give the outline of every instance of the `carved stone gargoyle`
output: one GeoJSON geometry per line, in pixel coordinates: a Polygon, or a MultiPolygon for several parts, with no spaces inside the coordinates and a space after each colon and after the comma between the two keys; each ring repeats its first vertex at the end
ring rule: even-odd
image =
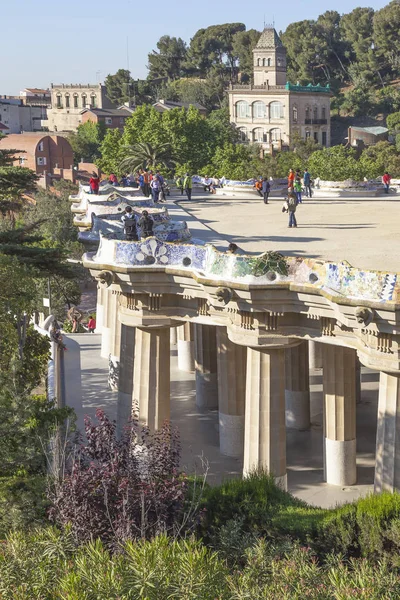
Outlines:
{"type": "Polygon", "coordinates": [[[220,287],[216,290],[215,294],[219,302],[225,304],[225,305],[229,303],[232,299],[233,295],[233,291],[231,289],[224,287],[220,287]]]}
{"type": "Polygon", "coordinates": [[[373,321],[374,317],[374,311],[371,309],[367,307],[357,307],[355,313],[356,318],[358,323],[361,325],[367,326],[373,321]]]}
{"type": "Polygon", "coordinates": [[[108,287],[114,283],[115,279],[115,275],[113,272],[104,270],[99,273],[96,277],[96,279],[102,287],[108,287]]]}

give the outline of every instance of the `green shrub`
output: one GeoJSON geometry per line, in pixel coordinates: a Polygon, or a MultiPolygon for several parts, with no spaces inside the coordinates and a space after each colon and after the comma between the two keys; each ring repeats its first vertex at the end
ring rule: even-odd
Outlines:
{"type": "Polygon", "coordinates": [[[370,495],[361,499],[356,503],[360,550],[363,556],[373,559],[378,559],[388,553],[398,554],[399,550],[399,538],[395,537],[396,525],[400,517],[400,494],[396,493],[383,493],[378,495],[370,495]]]}
{"type": "Polygon", "coordinates": [[[325,518],[321,522],[314,535],[312,544],[314,549],[321,555],[326,555],[332,552],[345,556],[360,556],[360,551],[358,537],[357,515],[356,506],[353,504],[347,504],[338,508],[326,512],[325,518]]]}
{"type": "Polygon", "coordinates": [[[317,507],[309,506],[287,506],[276,514],[273,518],[272,524],[274,532],[279,535],[289,536],[293,539],[297,539],[302,543],[310,543],[318,533],[319,528],[328,513],[327,509],[321,509],[317,507]]]}
{"type": "Polygon", "coordinates": [[[48,504],[45,493],[46,485],[45,477],[41,476],[34,476],[30,477],[18,477],[0,478],[0,538],[3,539],[10,530],[21,529],[46,521],[46,511],[48,504]]]}

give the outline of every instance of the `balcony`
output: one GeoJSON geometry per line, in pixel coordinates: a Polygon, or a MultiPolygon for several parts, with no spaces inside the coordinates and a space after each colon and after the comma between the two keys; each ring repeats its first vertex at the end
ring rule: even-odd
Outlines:
{"type": "Polygon", "coordinates": [[[327,123],[327,119],[305,119],[305,124],[308,125],[326,125],[327,123]]]}

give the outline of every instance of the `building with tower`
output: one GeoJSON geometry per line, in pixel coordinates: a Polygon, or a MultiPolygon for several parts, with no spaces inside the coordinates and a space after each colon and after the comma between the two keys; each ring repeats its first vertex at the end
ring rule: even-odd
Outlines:
{"type": "Polygon", "coordinates": [[[242,142],[258,143],[268,152],[287,148],[292,140],[297,136],[306,139],[310,138],[324,146],[330,146],[330,104],[331,92],[329,86],[291,84],[287,80],[286,50],[274,27],[266,27],[253,51],[254,63],[254,83],[231,85],[229,92],[229,105],[231,122],[238,127],[242,142]]]}

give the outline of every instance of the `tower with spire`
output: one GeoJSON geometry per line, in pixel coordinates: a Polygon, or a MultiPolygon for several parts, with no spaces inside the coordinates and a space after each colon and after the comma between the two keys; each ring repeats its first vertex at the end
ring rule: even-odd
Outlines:
{"type": "Polygon", "coordinates": [[[286,84],[286,50],[273,26],[267,25],[264,30],[256,46],[253,51],[254,65],[254,86],[262,85],[277,86],[286,84]]]}

